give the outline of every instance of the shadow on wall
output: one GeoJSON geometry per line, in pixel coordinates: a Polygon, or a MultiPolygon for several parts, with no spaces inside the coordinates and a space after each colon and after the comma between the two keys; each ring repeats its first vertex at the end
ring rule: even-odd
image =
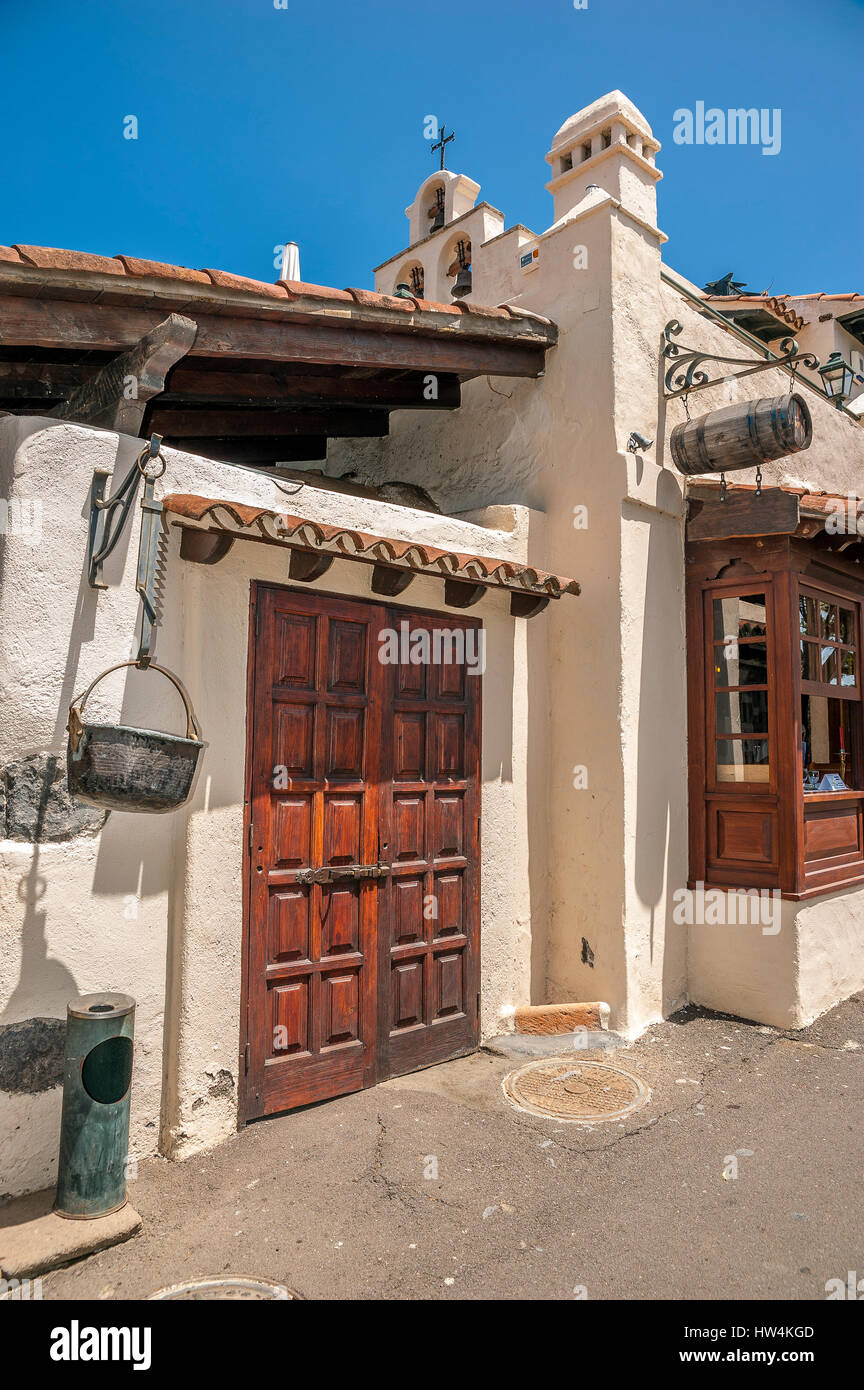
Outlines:
{"type": "MultiPolygon", "coordinates": [[[[98,595],[88,584],[86,542],[90,494],[81,507],[81,569],[60,683],[57,709],[48,749],[33,753],[22,749],[23,758],[9,767],[10,793],[10,837],[32,848],[31,866],[18,882],[17,892],[24,909],[20,919],[21,956],[19,978],[0,1015],[1,1019],[18,1019],[31,1013],[34,999],[40,999],[40,1009],[53,1008],[65,1017],[65,1003],[81,992],[74,975],[63,961],[48,954],[48,911],[43,905],[50,884],[39,864],[43,844],[68,843],[82,833],[90,835],[101,828],[110,852],[121,838],[128,860],[130,845],[134,845],[135,867],[120,881],[109,875],[109,884],[102,888],[97,863],[92,892],[141,892],[147,863],[146,838],[137,827],[134,838],[95,811],[69,797],[65,787],[65,746],[69,703],[82,689],[79,676],[82,652],[95,641],[98,595]]],[[[131,528],[126,529],[105,567],[106,582],[121,582],[128,554],[131,528]]],[[[46,570],[46,591],[33,593],[33,602],[50,607],[49,574],[46,570]]],[[[121,438],[113,466],[122,472],[126,463],[122,454],[129,444],[121,438]]],[[[128,648],[135,635],[118,633],[118,643],[128,648]]],[[[101,841],[98,852],[100,860],[104,849],[101,841]]],[[[126,656],[121,647],[116,659],[126,656]]],[[[146,891],[159,891],[154,883],[146,891]]]]}
{"type": "Polygon", "coordinates": [[[671,892],[686,885],[686,704],[682,597],[680,591],[683,580],[683,537],[674,518],[624,506],[624,519],[648,528],[647,561],[644,579],[645,600],[641,638],[641,667],[639,677],[639,720],[636,778],[636,828],[634,887],[640,903],[650,910],[649,945],[651,966],[655,963],[657,949],[662,949],[662,1005],[677,1001],[684,985],[683,944],[670,934],[671,892]],[[667,902],[662,921],[657,922],[657,908],[667,902]]]}
{"type": "Polygon", "coordinates": [[[39,872],[39,844],[34,844],[30,870],[19,880],[18,896],[24,907],[21,923],[21,956],[18,982],[8,1000],[0,1018],[16,1020],[30,1012],[33,998],[50,998],[65,1018],[65,1003],[80,992],[74,977],[62,961],[49,955],[46,936],[47,913],[38,906],[47,889],[46,879],[39,872]]]}

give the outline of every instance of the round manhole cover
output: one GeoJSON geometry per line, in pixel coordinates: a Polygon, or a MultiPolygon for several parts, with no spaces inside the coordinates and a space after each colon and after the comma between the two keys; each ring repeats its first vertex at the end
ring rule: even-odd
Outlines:
{"type": "Polygon", "coordinates": [[[569,1056],[534,1061],[507,1075],[502,1084],[506,1097],[516,1107],[535,1115],[568,1121],[591,1123],[620,1119],[644,1105],[650,1096],[650,1091],[639,1078],[609,1065],[593,1062],[578,1062],[569,1056]]]}
{"type": "Polygon", "coordinates": [[[266,1280],[251,1278],[206,1278],[176,1284],[159,1290],[148,1296],[148,1300],[300,1300],[301,1295],[284,1285],[266,1280]]]}

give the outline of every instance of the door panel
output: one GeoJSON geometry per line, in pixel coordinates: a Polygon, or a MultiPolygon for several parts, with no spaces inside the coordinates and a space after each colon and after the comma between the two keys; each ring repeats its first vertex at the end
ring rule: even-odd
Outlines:
{"type": "Polygon", "coordinates": [[[330,884],[302,882],[298,875],[312,867],[375,863],[377,858],[382,667],[373,657],[382,612],[375,606],[344,604],[332,599],[262,587],[258,594],[252,749],[250,913],[248,991],[249,1072],[247,1078],[247,1116],[263,1114],[358,1089],[375,1078],[377,881],[345,880],[330,884]]]}
{"type": "Polygon", "coordinates": [[[249,828],[250,842],[245,1009],[247,1039],[244,1114],[248,1119],[355,1090],[384,1078],[466,1051],[477,1042],[479,959],[479,748],[480,678],[467,676],[463,665],[381,664],[379,634],[408,620],[412,628],[469,630],[471,621],[260,585],[256,586],[251,693],[249,828]],[[385,865],[385,877],[359,877],[356,867],[385,865]]]}
{"type": "MultiPolygon", "coordinates": [[[[419,664],[403,661],[392,667],[392,693],[385,719],[385,801],[381,817],[392,868],[389,883],[389,931],[385,940],[379,937],[379,1067],[381,1076],[397,1075],[461,1053],[476,1045],[478,1034],[479,949],[479,830],[480,676],[469,675],[464,661],[419,664]]],[[[392,609],[388,622],[395,631],[407,618],[412,634],[421,628],[465,634],[480,624],[450,615],[431,615],[392,609]]]]}

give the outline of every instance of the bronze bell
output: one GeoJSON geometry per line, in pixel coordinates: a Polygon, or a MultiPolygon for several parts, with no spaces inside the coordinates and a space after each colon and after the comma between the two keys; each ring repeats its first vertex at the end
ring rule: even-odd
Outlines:
{"type": "Polygon", "coordinates": [[[472,274],[470,268],[465,267],[461,267],[458,272],[454,283],[451,290],[451,296],[455,299],[461,298],[471,293],[472,287],[472,274]]]}

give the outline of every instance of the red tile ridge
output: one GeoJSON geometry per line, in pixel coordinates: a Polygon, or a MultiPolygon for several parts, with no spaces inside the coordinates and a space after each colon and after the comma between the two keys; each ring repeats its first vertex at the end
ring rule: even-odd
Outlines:
{"type": "Polygon", "coordinates": [[[281,284],[289,299],[293,300],[299,298],[315,298],[327,300],[335,300],[352,303],[354,297],[346,290],[304,282],[286,281],[276,282],[281,284]]]}
{"type": "Polygon", "coordinates": [[[530,310],[517,308],[511,305],[487,306],[464,300],[443,303],[413,296],[405,298],[356,287],[343,289],[304,282],[284,281],[266,282],[214,268],[196,269],[119,253],[111,257],[71,250],[15,244],[11,247],[0,247],[0,262],[48,270],[99,273],[136,279],[148,278],[207,285],[278,300],[316,299],[408,314],[419,312],[455,317],[466,315],[490,319],[524,319],[551,326],[551,320],[530,310]]]}
{"type": "Polygon", "coordinates": [[[262,282],[257,280],[216,269],[204,268],[203,274],[210,279],[214,285],[220,288],[231,289],[259,294],[268,297],[282,299],[286,297],[286,291],[281,283],[262,282]]]}
{"type": "Polygon", "coordinates": [[[411,313],[415,310],[414,298],[408,299],[396,296],[385,295],[381,293],[360,288],[348,287],[347,292],[359,306],[375,307],[411,313]]]}
{"type": "Polygon", "coordinates": [[[16,244],[14,248],[19,254],[24,262],[37,268],[63,270],[81,270],[93,273],[102,273],[112,275],[124,275],[125,271],[116,258],[83,252],[57,248],[50,248],[16,244]]]}
{"type": "Polygon", "coordinates": [[[121,253],[113,258],[122,264],[127,275],[131,277],[145,277],[178,280],[207,284],[211,283],[209,276],[203,271],[181,266],[128,256],[121,253]]]}

